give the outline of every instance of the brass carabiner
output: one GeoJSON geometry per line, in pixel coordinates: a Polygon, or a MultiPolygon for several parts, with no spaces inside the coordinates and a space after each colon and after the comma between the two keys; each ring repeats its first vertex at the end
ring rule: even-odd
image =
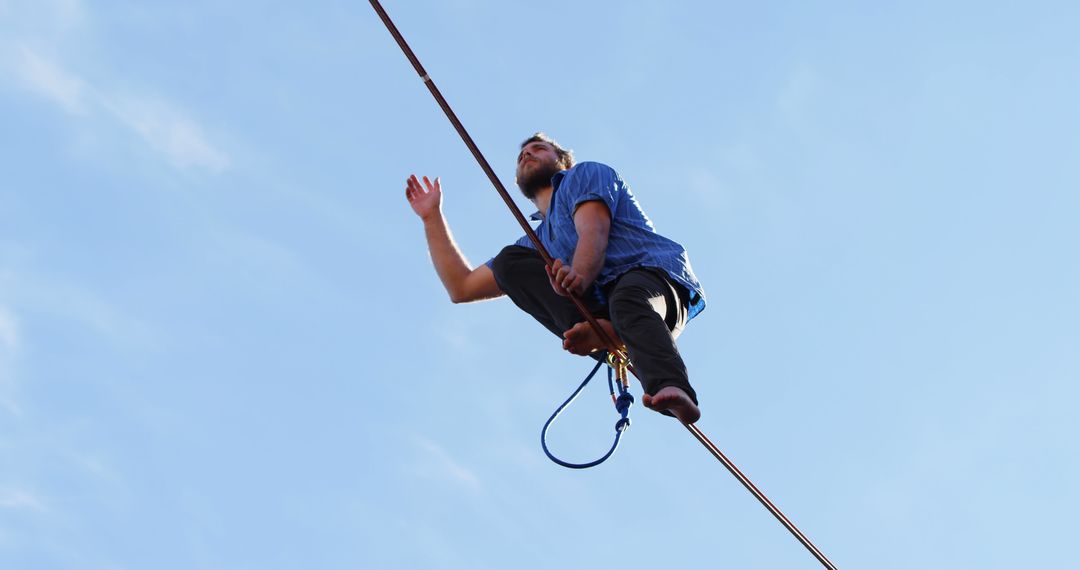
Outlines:
{"type": "Polygon", "coordinates": [[[628,376],[627,372],[629,364],[628,358],[622,355],[627,353],[624,345],[618,353],[608,351],[606,363],[614,369],[616,378],[624,390],[629,388],[628,376]]]}

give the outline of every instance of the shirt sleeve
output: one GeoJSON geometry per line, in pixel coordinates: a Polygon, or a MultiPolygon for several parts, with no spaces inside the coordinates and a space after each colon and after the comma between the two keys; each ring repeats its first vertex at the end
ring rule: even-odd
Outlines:
{"type": "Polygon", "coordinates": [[[580,163],[575,169],[574,175],[568,179],[565,189],[572,204],[571,215],[583,203],[589,201],[599,201],[604,202],[613,218],[616,211],[616,207],[622,193],[620,191],[621,186],[618,174],[611,168],[603,164],[592,162],[580,163]]]}

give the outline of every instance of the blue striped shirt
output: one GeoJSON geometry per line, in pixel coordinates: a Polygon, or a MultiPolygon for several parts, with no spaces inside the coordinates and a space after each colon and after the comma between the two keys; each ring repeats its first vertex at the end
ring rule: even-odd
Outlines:
{"type": "MultiPolygon", "coordinates": [[[[573,216],[578,206],[585,201],[602,201],[611,213],[611,225],[604,263],[594,284],[602,287],[632,268],[649,267],[662,269],[677,283],[686,288],[689,298],[688,321],[706,307],[704,293],[691,267],[687,252],[683,246],[657,233],[632,192],[616,171],[606,165],[594,162],[582,162],[570,169],[558,172],[552,178],[553,194],[546,218],[541,218],[539,212],[532,215],[532,219],[543,219],[535,230],[541,241],[552,256],[572,265],[578,238],[573,216]]],[[[515,244],[536,249],[527,236],[522,236],[515,244]]],[[[489,260],[486,265],[491,266],[493,260],[489,260]]]]}

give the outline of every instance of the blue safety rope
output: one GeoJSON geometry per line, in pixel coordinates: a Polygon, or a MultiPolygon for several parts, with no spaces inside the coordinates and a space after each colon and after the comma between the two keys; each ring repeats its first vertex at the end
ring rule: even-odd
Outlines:
{"type": "Polygon", "coordinates": [[[607,359],[601,359],[568,399],[559,406],[543,426],[541,437],[542,447],[547,457],[557,464],[567,468],[580,469],[593,467],[603,462],[613,454],[619,444],[622,433],[630,426],[629,410],[635,400],[621,382],[613,382],[613,375],[612,368],[608,368],[607,379],[610,393],[616,408],[621,417],[615,424],[615,436],[613,444],[606,454],[598,459],[588,463],[578,464],[563,461],[552,454],[546,443],[546,437],[549,427],[568,405],[574,401],[607,359]],[[616,399],[614,386],[618,386],[619,395],[616,399]]]}

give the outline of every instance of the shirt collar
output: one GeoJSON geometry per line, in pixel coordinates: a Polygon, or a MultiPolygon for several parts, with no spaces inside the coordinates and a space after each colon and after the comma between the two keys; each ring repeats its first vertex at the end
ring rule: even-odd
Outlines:
{"type": "Polygon", "coordinates": [[[553,175],[551,181],[552,181],[553,193],[557,191],[563,180],[566,174],[567,170],[560,170],[553,175]]]}

